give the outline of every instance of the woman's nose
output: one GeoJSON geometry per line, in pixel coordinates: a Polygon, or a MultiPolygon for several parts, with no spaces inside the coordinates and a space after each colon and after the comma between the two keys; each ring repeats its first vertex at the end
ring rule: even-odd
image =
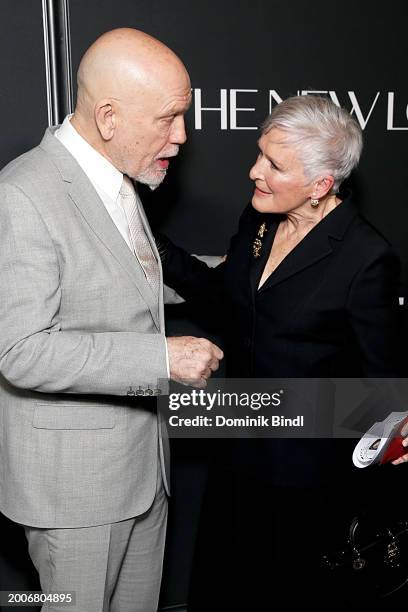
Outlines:
{"type": "Polygon", "coordinates": [[[251,168],[249,174],[250,179],[254,181],[262,177],[261,167],[260,160],[257,160],[253,166],[251,168]]]}

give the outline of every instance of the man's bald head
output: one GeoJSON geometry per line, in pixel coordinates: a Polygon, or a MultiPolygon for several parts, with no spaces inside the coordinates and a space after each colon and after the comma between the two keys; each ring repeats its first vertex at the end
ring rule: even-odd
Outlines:
{"type": "Polygon", "coordinates": [[[99,99],[108,97],[121,99],[129,94],[129,90],[134,92],[136,88],[163,87],[169,79],[180,73],[187,75],[186,69],[174,52],[158,40],[141,31],[129,28],[120,28],[108,32],[99,37],[88,49],[81,60],[78,72],[78,104],[81,108],[81,112],[92,110],[86,107],[92,106],[99,99]]]}
{"type": "Polygon", "coordinates": [[[174,52],[161,42],[147,34],[131,28],[120,28],[104,34],[93,43],[82,58],[78,72],[78,92],[77,103],[72,123],[79,133],[96,149],[113,163],[119,170],[153,186],[158,184],[164,176],[168,163],[162,159],[175,155],[185,139],[183,116],[189,105],[191,96],[189,76],[183,64],[174,52]],[[147,180],[144,174],[146,168],[148,172],[147,180]]]}

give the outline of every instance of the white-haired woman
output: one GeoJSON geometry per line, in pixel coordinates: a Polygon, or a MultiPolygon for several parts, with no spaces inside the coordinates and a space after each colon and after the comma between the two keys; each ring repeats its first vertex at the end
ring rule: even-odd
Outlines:
{"type": "Polygon", "coordinates": [[[196,298],[205,308],[215,304],[218,320],[224,303],[229,375],[265,377],[394,376],[396,367],[394,346],[395,310],[400,263],[386,239],[358,214],[350,192],[340,190],[340,185],[358,164],[362,148],[362,133],[357,123],[347,112],[328,99],[316,96],[290,97],[274,108],[262,127],[258,157],[249,174],[255,186],[252,200],[241,216],[238,232],[232,239],[226,261],[213,270],[163,238],[158,242],[162,252],[165,282],[189,300],[196,298]]]}
{"type": "MultiPolygon", "coordinates": [[[[249,174],[255,186],[251,203],[246,207],[224,263],[212,270],[174,245],[161,243],[165,281],[182,295],[205,306],[215,305],[218,319],[223,303],[228,375],[232,377],[392,377],[398,374],[395,315],[398,291],[399,262],[386,239],[358,214],[349,192],[341,192],[340,185],[358,164],[362,148],[362,132],[350,114],[322,96],[292,97],[275,107],[263,126],[257,159],[249,174]]],[[[318,577],[319,556],[341,505],[353,499],[351,480],[343,490],[338,481],[330,491],[330,484],[340,476],[331,475],[334,440],[256,440],[222,441],[221,458],[211,479],[200,533],[193,584],[192,610],[221,609],[271,609],[276,589],[283,589],[288,601],[313,602],[324,586],[318,577]]],[[[349,449],[342,459],[345,480],[351,477],[349,449]]]]}

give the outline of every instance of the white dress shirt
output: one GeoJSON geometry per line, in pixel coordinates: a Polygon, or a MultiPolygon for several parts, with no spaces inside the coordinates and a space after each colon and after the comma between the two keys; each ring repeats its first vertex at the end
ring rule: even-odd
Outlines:
{"type": "Polygon", "coordinates": [[[76,160],[93,185],[114,223],[131,250],[133,251],[131,244],[128,225],[124,210],[120,204],[118,198],[123,179],[123,174],[118,170],[104,157],[91,146],[76,130],[70,122],[71,114],[65,118],[63,123],[56,131],[54,135],[67,149],[76,160]]]}
{"type": "MultiPolygon", "coordinates": [[[[68,115],[64,120],[60,127],[55,131],[54,135],[65,147],[75,159],[89,179],[98,194],[111,218],[132,252],[133,250],[131,243],[129,228],[125,213],[118,199],[119,193],[123,180],[123,174],[118,170],[103,156],[98,152],[79,134],[71,123],[70,119],[73,115],[68,115]]],[[[167,372],[169,376],[169,363],[167,345],[166,341],[167,372]]]]}

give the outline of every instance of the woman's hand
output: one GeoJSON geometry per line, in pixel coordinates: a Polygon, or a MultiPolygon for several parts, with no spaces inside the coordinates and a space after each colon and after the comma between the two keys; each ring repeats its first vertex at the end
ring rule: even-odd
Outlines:
{"type": "MultiPolygon", "coordinates": [[[[408,434],[408,424],[405,424],[401,431],[401,435],[405,438],[402,442],[403,447],[408,447],[408,437],[406,437],[408,434]]],[[[399,465],[408,462],[408,451],[407,453],[403,455],[391,463],[394,465],[399,465]]]]}

